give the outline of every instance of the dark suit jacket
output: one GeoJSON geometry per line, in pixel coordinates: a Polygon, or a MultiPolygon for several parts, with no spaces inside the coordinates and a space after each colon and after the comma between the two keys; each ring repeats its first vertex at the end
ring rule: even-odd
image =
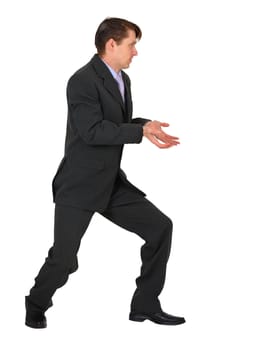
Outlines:
{"type": "Polygon", "coordinates": [[[140,118],[132,119],[132,103],[129,77],[123,71],[122,74],[125,86],[125,102],[124,104],[117,83],[107,67],[96,54],[88,64],[77,71],[68,81],[67,90],[68,114],[64,156],[53,179],[52,186],[54,203],[77,207],[95,211],[104,211],[108,205],[115,183],[118,178],[127,186],[133,190],[145,195],[128,181],[125,174],[120,168],[122,153],[124,144],[140,143],[143,135],[142,125],[149,120],[140,118]]]}

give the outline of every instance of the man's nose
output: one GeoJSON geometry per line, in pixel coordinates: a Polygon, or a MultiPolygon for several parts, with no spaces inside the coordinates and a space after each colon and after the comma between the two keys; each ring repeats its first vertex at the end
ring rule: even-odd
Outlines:
{"type": "Polygon", "coordinates": [[[133,55],[136,56],[138,55],[138,52],[136,48],[134,48],[133,51],[133,55]]]}

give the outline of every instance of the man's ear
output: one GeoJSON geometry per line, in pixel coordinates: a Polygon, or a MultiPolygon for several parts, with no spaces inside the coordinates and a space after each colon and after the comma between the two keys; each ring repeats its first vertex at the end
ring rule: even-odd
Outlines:
{"type": "Polygon", "coordinates": [[[106,43],[106,49],[110,51],[110,50],[114,51],[113,50],[116,44],[115,40],[112,38],[110,38],[106,43]]]}

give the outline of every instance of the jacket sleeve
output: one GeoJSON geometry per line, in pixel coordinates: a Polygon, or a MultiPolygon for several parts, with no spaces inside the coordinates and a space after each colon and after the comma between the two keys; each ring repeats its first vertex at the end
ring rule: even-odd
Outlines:
{"type": "Polygon", "coordinates": [[[68,105],[70,113],[71,123],[76,129],[81,138],[89,145],[118,145],[134,143],[139,143],[142,141],[143,133],[143,129],[141,124],[129,123],[125,123],[117,124],[103,118],[103,115],[99,101],[97,90],[93,82],[84,81],[83,77],[74,75],[69,81],[67,87],[67,95],[68,105]]]}
{"type": "Polygon", "coordinates": [[[132,123],[137,124],[139,124],[143,126],[148,122],[152,120],[149,119],[141,118],[134,118],[133,120],[132,118],[132,123]]]}

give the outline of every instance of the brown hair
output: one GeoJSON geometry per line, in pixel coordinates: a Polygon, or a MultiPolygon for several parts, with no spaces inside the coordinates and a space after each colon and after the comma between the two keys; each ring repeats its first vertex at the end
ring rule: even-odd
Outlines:
{"type": "Polygon", "coordinates": [[[125,19],[108,17],[100,24],[96,32],[95,37],[95,45],[97,49],[98,54],[103,54],[105,51],[105,45],[108,40],[112,38],[119,44],[122,40],[128,36],[128,30],[132,30],[135,32],[137,40],[140,40],[142,35],[141,29],[135,24],[125,19]]]}

